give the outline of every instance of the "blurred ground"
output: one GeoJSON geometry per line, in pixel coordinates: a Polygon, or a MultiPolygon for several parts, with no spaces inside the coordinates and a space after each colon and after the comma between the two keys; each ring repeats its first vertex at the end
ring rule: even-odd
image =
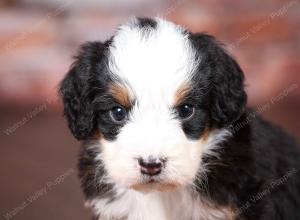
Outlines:
{"type": "Polygon", "coordinates": [[[0,157],[0,214],[2,219],[21,219],[25,220],[40,219],[89,219],[89,213],[83,206],[83,198],[77,177],[76,164],[79,143],[71,136],[61,115],[61,105],[56,95],[57,85],[71,64],[73,55],[80,44],[86,41],[107,39],[114,31],[117,25],[127,20],[131,15],[150,16],[162,16],[188,28],[195,32],[204,31],[216,36],[236,58],[245,72],[249,104],[260,111],[266,118],[282,126],[300,140],[300,62],[300,0],[278,0],[256,1],[226,0],[222,1],[210,0],[179,0],[175,1],[149,0],[89,0],[85,1],[73,0],[60,1],[54,0],[45,1],[31,0],[1,0],[0,5],[0,157]]]}
{"type": "MultiPolygon", "coordinates": [[[[50,111],[45,111],[29,122],[20,127],[11,135],[1,135],[0,140],[1,144],[0,165],[1,180],[0,199],[0,205],[1,219],[31,220],[36,219],[50,220],[57,219],[89,219],[89,212],[83,208],[83,196],[81,192],[76,169],[78,148],[79,144],[73,139],[60,115],[50,111]],[[9,213],[13,213],[13,218],[8,218],[4,217],[9,213]],[[26,205],[22,205],[25,201],[26,205]]],[[[0,118],[0,124],[9,124],[24,118],[24,112],[30,112],[31,108],[23,111],[1,111],[1,115],[6,115],[0,118]]]]}

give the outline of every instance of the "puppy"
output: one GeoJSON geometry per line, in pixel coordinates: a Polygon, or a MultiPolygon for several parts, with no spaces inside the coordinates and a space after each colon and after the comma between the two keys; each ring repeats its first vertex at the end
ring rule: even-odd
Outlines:
{"type": "Polygon", "coordinates": [[[135,18],[124,25],[120,26],[112,38],[104,42],[90,42],[83,45],[70,70],[61,84],[60,91],[64,105],[64,112],[73,135],[82,142],[79,165],[79,174],[87,203],[93,210],[95,220],[226,220],[224,219],[300,220],[300,154],[296,141],[278,128],[263,120],[254,112],[246,108],[247,96],[244,89],[244,78],[242,70],[237,63],[220,45],[213,37],[202,33],[194,34],[170,22],[157,18],[135,18]]]}

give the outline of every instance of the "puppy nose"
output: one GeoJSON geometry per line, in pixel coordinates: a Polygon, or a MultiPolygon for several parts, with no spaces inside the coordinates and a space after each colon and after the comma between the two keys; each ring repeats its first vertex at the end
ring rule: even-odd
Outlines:
{"type": "Polygon", "coordinates": [[[158,159],[152,158],[146,160],[141,158],[139,158],[138,161],[139,164],[141,169],[141,173],[145,175],[154,176],[160,174],[163,166],[165,162],[166,161],[162,159],[158,159]]]}

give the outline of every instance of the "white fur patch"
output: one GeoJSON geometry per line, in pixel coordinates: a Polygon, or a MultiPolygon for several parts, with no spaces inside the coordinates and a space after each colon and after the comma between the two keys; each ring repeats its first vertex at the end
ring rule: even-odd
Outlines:
{"type": "Polygon", "coordinates": [[[96,214],[100,215],[99,220],[155,220],[229,220],[234,219],[234,213],[229,207],[215,207],[214,205],[207,201],[202,200],[197,194],[190,189],[186,188],[182,188],[174,191],[160,192],[153,192],[145,194],[132,190],[116,190],[119,197],[115,200],[109,203],[109,199],[95,199],[87,203],[87,205],[93,208],[96,214]]]}
{"type": "Polygon", "coordinates": [[[175,117],[173,108],[175,103],[177,91],[183,85],[189,84],[197,63],[196,53],[192,47],[187,35],[182,28],[172,23],[156,18],[157,26],[153,29],[141,28],[134,24],[138,21],[134,19],[129,23],[120,27],[114,38],[109,50],[109,69],[112,75],[118,77],[127,88],[129,94],[136,103],[130,112],[129,119],[121,129],[116,139],[112,142],[101,138],[101,159],[108,174],[113,182],[129,188],[144,183],[137,158],[167,158],[166,164],[158,178],[160,183],[179,186],[191,184],[199,173],[205,171],[205,167],[200,166],[203,154],[212,154],[211,148],[217,146],[214,141],[221,139],[228,132],[222,131],[212,132],[212,136],[217,136],[211,140],[194,140],[188,139],[183,130],[179,119],[175,117]]]}
{"type": "Polygon", "coordinates": [[[133,19],[129,24],[121,26],[115,36],[109,52],[109,67],[111,74],[118,77],[127,88],[132,99],[137,101],[130,113],[129,120],[121,130],[115,141],[101,140],[103,161],[108,172],[115,182],[128,187],[141,182],[140,170],[136,158],[146,158],[150,156],[169,158],[166,167],[160,176],[162,181],[168,183],[182,184],[192,181],[199,168],[201,152],[202,148],[197,141],[191,141],[187,139],[181,127],[180,121],[175,118],[172,110],[176,97],[176,92],[180,86],[189,82],[197,62],[195,52],[190,44],[188,37],[178,25],[156,18],[157,26],[153,30],[142,28],[134,25],[137,20],[133,19]],[[120,168],[126,171],[120,173],[120,168]]]}
{"type": "MultiPolygon", "coordinates": [[[[193,189],[199,186],[194,186],[192,182],[193,178],[187,183],[185,185],[174,190],[160,192],[158,191],[153,191],[146,193],[142,193],[122,186],[106,176],[102,181],[115,184],[113,191],[116,193],[114,201],[107,197],[95,199],[87,202],[87,206],[92,207],[95,213],[100,215],[99,220],[154,220],[227,220],[234,219],[234,213],[229,207],[216,207],[211,202],[203,200],[193,189]]],[[[198,144],[198,149],[203,150],[207,154],[214,156],[218,156],[212,150],[217,148],[222,141],[231,134],[228,130],[223,129],[211,132],[204,143],[202,139],[197,142],[194,142],[198,144]]],[[[124,178],[128,178],[128,173],[133,172],[133,170],[128,171],[126,166],[123,173],[120,169],[115,171],[120,175],[124,175],[124,178]]],[[[118,166],[125,164],[129,161],[117,161],[118,166]]],[[[96,160],[103,160],[103,155],[99,154],[96,160]]],[[[116,160],[111,159],[111,163],[116,163],[116,160]]],[[[194,176],[194,178],[201,178],[201,173],[200,176],[194,176]]],[[[182,177],[178,176],[176,177],[182,180],[182,177]]],[[[204,175],[207,170],[203,170],[204,175]]],[[[107,169],[115,169],[110,167],[107,169]]],[[[198,165],[197,168],[202,167],[198,165]]]]}
{"type": "Polygon", "coordinates": [[[109,67],[112,74],[117,76],[122,79],[132,93],[140,103],[141,105],[145,105],[153,111],[159,111],[162,104],[164,108],[172,106],[174,102],[174,95],[176,91],[183,83],[188,82],[194,70],[197,66],[196,55],[188,39],[188,35],[184,33],[182,28],[170,22],[156,18],[157,26],[154,30],[146,29],[141,29],[133,24],[137,21],[134,19],[128,24],[121,26],[115,36],[112,44],[110,48],[109,67]],[[156,109],[151,108],[154,102],[158,105],[156,109]]]}

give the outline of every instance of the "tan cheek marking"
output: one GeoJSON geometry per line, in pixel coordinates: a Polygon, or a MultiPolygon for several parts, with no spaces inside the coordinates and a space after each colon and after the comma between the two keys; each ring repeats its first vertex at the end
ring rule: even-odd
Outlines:
{"type": "Polygon", "coordinates": [[[129,108],[131,106],[132,102],[130,98],[128,90],[123,86],[118,84],[114,84],[110,86],[109,92],[111,93],[113,97],[118,103],[126,108],[129,108]]]}
{"type": "Polygon", "coordinates": [[[227,207],[229,208],[227,209],[229,213],[230,219],[231,220],[235,220],[237,216],[236,211],[237,210],[231,207],[227,207]]]}
{"type": "Polygon", "coordinates": [[[226,215],[228,220],[235,220],[237,216],[236,213],[235,209],[229,206],[225,207],[219,207],[223,210],[224,210],[225,215],[226,215]]]}
{"type": "Polygon", "coordinates": [[[209,137],[212,130],[210,128],[206,127],[201,137],[202,140],[206,143],[207,142],[209,137]]]}
{"type": "Polygon", "coordinates": [[[182,104],[182,103],[188,95],[191,89],[191,87],[186,83],[185,83],[181,85],[177,90],[175,94],[175,101],[174,106],[178,106],[178,105],[182,104]]]}
{"type": "Polygon", "coordinates": [[[216,210],[216,212],[222,212],[225,217],[226,215],[226,220],[235,220],[237,216],[236,211],[236,209],[230,206],[225,206],[213,204],[212,202],[204,201],[202,199],[203,204],[206,208],[208,210],[216,210]]]}
{"type": "Polygon", "coordinates": [[[98,130],[94,133],[93,138],[96,140],[100,140],[102,137],[102,135],[100,131],[98,130]]]}

